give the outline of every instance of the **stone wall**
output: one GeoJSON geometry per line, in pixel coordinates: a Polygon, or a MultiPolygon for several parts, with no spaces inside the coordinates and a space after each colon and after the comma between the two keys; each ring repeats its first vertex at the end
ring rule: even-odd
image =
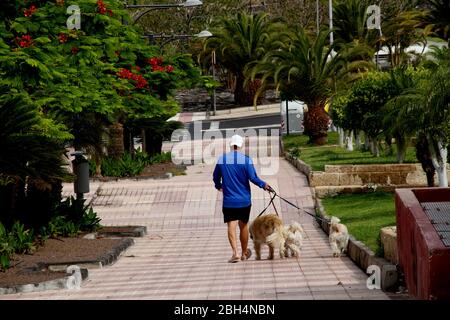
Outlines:
{"type": "Polygon", "coordinates": [[[381,165],[325,165],[325,171],[312,171],[309,178],[311,187],[330,186],[357,186],[372,185],[383,186],[410,187],[427,186],[426,176],[420,164],[383,164],[381,165]]]}

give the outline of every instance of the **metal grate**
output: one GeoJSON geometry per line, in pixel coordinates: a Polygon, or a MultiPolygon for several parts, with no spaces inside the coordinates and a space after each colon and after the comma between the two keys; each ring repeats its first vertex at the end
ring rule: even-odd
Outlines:
{"type": "Polygon", "coordinates": [[[425,202],[421,204],[423,209],[433,225],[437,233],[446,247],[450,247],[450,202],[425,202]]]}

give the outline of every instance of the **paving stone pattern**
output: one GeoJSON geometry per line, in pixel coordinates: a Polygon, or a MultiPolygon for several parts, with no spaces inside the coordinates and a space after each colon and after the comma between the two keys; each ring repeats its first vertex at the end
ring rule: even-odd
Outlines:
{"type": "MultiPolygon", "coordinates": [[[[101,269],[89,270],[89,279],[83,282],[81,290],[61,290],[3,296],[0,299],[195,299],[364,299],[389,299],[381,290],[367,290],[366,285],[367,276],[346,257],[333,259],[326,235],[315,223],[311,217],[284,203],[277,198],[275,202],[282,219],[287,223],[293,220],[299,221],[304,227],[306,234],[300,258],[266,260],[269,251],[264,247],[262,254],[263,260],[256,261],[253,254],[250,260],[233,264],[227,262],[231,255],[221,211],[221,194],[215,190],[211,181],[213,166],[209,165],[188,166],[187,175],[164,180],[125,180],[91,184],[91,192],[87,197],[101,217],[104,225],[146,225],[149,233],[144,237],[135,239],[135,245],[129,248],[115,264],[101,269]]],[[[309,211],[313,211],[313,201],[306,177],[283,159],[279,159],[280,168],[277,176],[261,176],[285,198],[309,211]]],[[[269,194],[252,185],[253,204],[251,218],[256,217],[269,201],[269,194]]],[[[71,184],[64,185],[64,195],[70,195],[73,190],[71,184]]]]}

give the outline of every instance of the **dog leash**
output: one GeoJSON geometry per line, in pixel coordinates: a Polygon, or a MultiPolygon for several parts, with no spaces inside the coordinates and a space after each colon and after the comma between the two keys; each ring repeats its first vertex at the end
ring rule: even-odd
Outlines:
{"type": "MultiPolygon", "coordinates": [[[[268,205],[262,210],[258,216],[258,217],[262,215],[270,206],[272,204],[277,215],[278,216],[279,216],[278,212],[274,203],[274,200],[276,196],[276,193],[274,193],[274,194],[271,198],[271,200],[270,200],[268,205]]],[[[269,192],[270,194],[270,191],[269,192]]]]}
{"type": "Polygon", "coordinates": [[[326,221],[326,219],[324,219],[299,207],[286,199],[277,194],[277,193],[271,186],[270,189],[268,191],[269,193],[273,193],[273,195],[271,198],[271,200],[268,205],[258,216],[258,217],[264,213],[270,205],[271,204],[273,204],[276,214],[278,215],[275,205],[273,202],[275,198],[276,197],[280,198],[280,199],[299,210],[300,210],[314,218],[319,220],[326,221]]]}

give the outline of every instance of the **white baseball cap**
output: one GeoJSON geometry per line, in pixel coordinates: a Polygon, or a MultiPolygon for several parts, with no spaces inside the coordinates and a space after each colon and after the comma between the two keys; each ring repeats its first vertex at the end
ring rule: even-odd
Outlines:
{"type": "Polygon", "coordinates": [[[236,147],[241,148],[243,144],[243,138],[239,135],[233,135],[231,139],[230,146],[238,146],[236,147]]]}

